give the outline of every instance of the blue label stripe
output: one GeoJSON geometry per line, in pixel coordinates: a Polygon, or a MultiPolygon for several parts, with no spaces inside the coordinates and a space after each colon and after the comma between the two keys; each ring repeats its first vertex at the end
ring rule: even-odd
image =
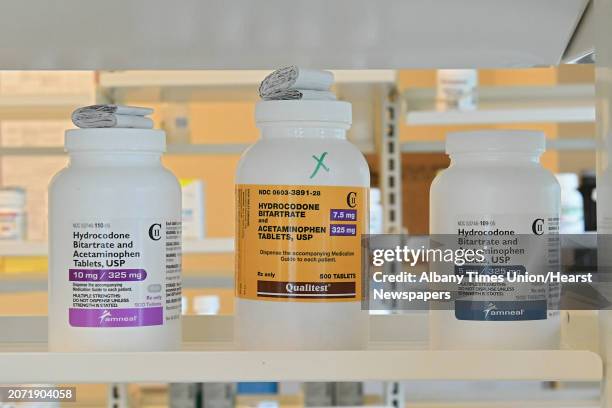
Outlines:
{"type": "Polygon", "coordinates": [[[547,320],[547,300],[519,301],[483,301],[455,300],[455,317],[459,320],[488,321],[515,321],[538,320],[547,320]]]}

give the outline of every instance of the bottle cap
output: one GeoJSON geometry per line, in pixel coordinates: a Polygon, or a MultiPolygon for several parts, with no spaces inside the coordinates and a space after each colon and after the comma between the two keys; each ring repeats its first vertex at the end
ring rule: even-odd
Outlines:
{"type": "Polygon", "coordinates": [[[488,130],[484,131],[452,132],[448,134],[446,140],[446,153],[450,155],[460,153],[484,153],[489,152],[512,153],[523,153],[540,154],[545,151],[545,138],[544,133],[538,131],[524,130],[488,130]]]}
{"type": "Polygon", "coordinates": [[[258,126],[265,125],[266,123],[281,122],[319,122],[348,129],[352,122],[352,115],[351,104],[345,101],[327,100],[271,100],[267,101],[259,101],[256,106],[255,113],[256,122],[258,126]]]}
{"type": "Polygon", "coordinates": [[[69,152],[82,151],[132,151],[165,152],[166,148],[166,137],[164,131],[155,129],[112,128],[89,128],[85,129],[71,129],[66,131],[65,138],[65,150],[69,152]]]}

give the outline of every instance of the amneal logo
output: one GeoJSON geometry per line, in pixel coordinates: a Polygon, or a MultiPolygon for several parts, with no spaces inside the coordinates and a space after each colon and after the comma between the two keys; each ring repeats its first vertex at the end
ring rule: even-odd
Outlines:
{"type": "Polygon", "coordinates": [[[99,318],[100,319],[100,323],[106,322],[108,318],[112,317],[111,313],[107,310],[104,310],[102,314],[99,318]]]}
{"type": "Polygon", "coordinates": [[[521,316],[525,313],[525,309],[505,310],[498,310],[497,306],[493,302],[489,302],[486,306],[484,310],[484,316],[485,320],[491,320],[497,316],[521,316]]]}
{"type": "Polygon", "coordinates": [[[310,284],[312,283],[301,284],[287,283],[285,287],[287,293],[299,293],[322,292],[326,292],[329,290],[330,284],[310,284]]]}
{"type": "Polygon", "coordinates": [[[114,317],[110,311],[106,310],[105,309],[101,315],[99,316],[100,324],[106,323],[119,322],[133,322],[137,321],[138,317],[137,315],[129,316],[114,317]]]}

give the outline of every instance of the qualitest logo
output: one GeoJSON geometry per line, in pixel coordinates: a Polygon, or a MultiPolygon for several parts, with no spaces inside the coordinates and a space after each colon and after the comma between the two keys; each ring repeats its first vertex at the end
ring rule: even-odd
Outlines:
{"type": "Polygon", "coordinates": [[[257,283],[257,293],[258,297],[271,298],[299,298],[310,299],[323,298],[327,299],[332,298],[355,298],[356,294],[355,282],[281,282],[275,281],[259,280],[257,283]]]}
{"type": "Polygon", "coordinates": [[[285,286],[286,292],[290,294],[299,293],[311,293],[328,292],[331,286],[331,283],[317,284],[306,283],[302,284],[297,284],[289,282],[285,286]]]}

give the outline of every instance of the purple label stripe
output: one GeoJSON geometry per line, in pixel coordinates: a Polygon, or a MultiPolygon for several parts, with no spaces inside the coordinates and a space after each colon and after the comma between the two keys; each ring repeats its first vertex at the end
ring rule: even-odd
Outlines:
{"type": "Polygon", "coordinates": [[[117,282],[140,281],[144,281],[148,275],[144,269],[69,269],[69,281],[74,282],[117,282]]]}
{"type": "Polygon", "coordinates": [[[345,209],[331,209],[330,212],[330,220],[335,221],[356,221],[357,219],[357,210],[345,209]]]}
{"type": "Polygon", "coordinates": [[[330,236],[356,236],[357,228],[358,227],[354,224],[331,224],[330,227],[330,236]]]}
{"type": "Polygon", "coordinates": [[[163,325],[163,307],[151,307],[149,308],[132,308],[110,309],[85,309],[69,308],[69,322],[72,327],[125,327],[148,326],[163,325]]]}

